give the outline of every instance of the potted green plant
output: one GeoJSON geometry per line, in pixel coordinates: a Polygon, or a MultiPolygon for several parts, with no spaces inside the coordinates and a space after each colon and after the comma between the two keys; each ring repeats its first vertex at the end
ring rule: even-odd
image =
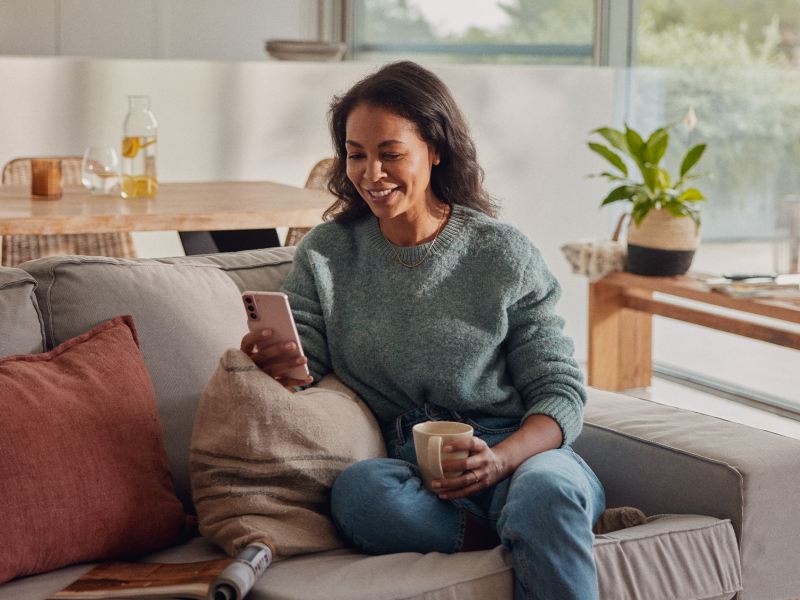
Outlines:
{"type": "MultiPolygon", "coordinates": [[[[691,147],[682,158],[677,178],[660,165],[669,145],[669,132],[673,125],[655,129],[646,140],[638,132],[625,124],[623,131],[604,126],[591,132],[600,136],[608,143],[588,141],[589,148],[610,163],[614,170],[596,174],[616,185],[602,201],[601,207],[617,202],[630,202],[630,218],[627,236],[628,253],[625,269],[636,274],[665,276],[684,274],[689,268],[699,241],[700,215],[698,204],[706,199],[698,188],[686,186],[689,181],[698,177],[690,173],[705,151],[706,144],[698,144],[691,147]],[[638,172],[634,175],[628,164],[632,162],[638,172]]],[[[690,111],[687,121],[694,115],[690,111]]]]}

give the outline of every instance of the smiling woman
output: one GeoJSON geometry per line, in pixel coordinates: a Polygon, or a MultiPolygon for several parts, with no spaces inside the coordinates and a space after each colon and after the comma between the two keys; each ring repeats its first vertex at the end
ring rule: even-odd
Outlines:
{"type": "MultiPolygon", "coordinates": [[[[459,203],[491,216],[496,214],[496,204],[482,186],[483,172],[477,160],[477,153],[465,120],[446,87],[435,75],[409,61],[395,64],[359,82],[344,95],[334,99],[329,116],[331,132],[336,152],[329,188],[338,199],[325,214],[326,218],[334,218],[340,222],[349,222],[366,214],[371,208],[358,187],[363,184],[352,179],[351,174],[357,176],[356,166],[363,157],[365,170],[368,156],[363,145],[369,141],[381,146],[382,167],[398,160],[403,166],[397,168],[407,170],[409,162],[414,162],[418,177],[428,180],[431,202],[459,203]],[[372,128],[378,125],[384,137],[377,135],[372,128]],[[388,148],[390,141],[402,143],[388,148]],[[427,165],[423,173],[419,167],[423,162],[427,165]],[[363,140],[350,138],[361,135],[363,140]]],[[[379,154],[372,148],[372,158],[379,154]]],[[[371,169],[377,168],[378,163],[373,162],[371,169]]],[[[385,184],[374,188],[390,187],[385,184]]]]}
{"type": "MultiPolygon", "coordinates": [[[[529,598],[535,586],[538,599],[591,600],[598,597],[591,528],[604,508],[604,491],[587,465],[569,447],[580,431],[586,394],[571,343],[554,308],[561,289],[533,244],[518,229],[494,220],[495,205],[484,188],[476,151],[464,119],[447,87],[435,74],[409,61],[386,65],[333,100],[329,114],[335,155],[329,187],[338,200],[326,213],[327,221],[301,239],[285,287],[314,381],[332,372],[363,399],[382,427],[390,457],[356,462],[341,473],[331,491],[331,514],[343,538],[369,553],[470,551],[504,544],[513,555],[517,598],[529,598]],[[459,474],[422,485],[411,434],[414,424],[430,420],[467,422],[476,435],[449,442],[442,472],[459,474]]],[[[247,341],[252,358],[272,376],[287,354],[266,338],[247,341]]]]}
{"type": "Polygon", "coordinates": [[[439,232],[448,213],[448,205],[436,196],[430,186],[432,168],[440,164],[439,152],[421,138],[414,123],[381,107],[360,103],[347,119],[347,177],[374,214],[380,219],[382,233],[396,245],[411,246],[430,241],[439,232]]]}

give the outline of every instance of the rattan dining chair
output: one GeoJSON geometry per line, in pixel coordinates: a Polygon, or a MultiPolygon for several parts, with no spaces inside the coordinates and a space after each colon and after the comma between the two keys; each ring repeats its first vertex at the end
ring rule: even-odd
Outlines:
{"type": "MultiPolygon", "coordinates": [[[[330,170],[334,162],[334,158],[326,158],[317,162],[312,168],[305,184],[305,188],[323,190],[327,189],[327,184],[330,170]]],[[[295,246],[311,228],[298,228],[292,227],[287,230],[284,246],[295,246]]]]}
{"type": "MultiPolygon", "coordinates": [[[[131,233],[118,233],[55,234],[41,235],[9,235],[2,238],[1,265],[6,266],[14,266],[26,261],[46,256],[59,255],[86,255],[131,258],[136,256],[131,233]]],[[[3,185],[31,185],[31,157],[13,159],[4,166],[1,180],[3,185]]],[[[62,185],[81,185],[81,156],[65,156],[60,158],[62,165],[62,185]]]]}

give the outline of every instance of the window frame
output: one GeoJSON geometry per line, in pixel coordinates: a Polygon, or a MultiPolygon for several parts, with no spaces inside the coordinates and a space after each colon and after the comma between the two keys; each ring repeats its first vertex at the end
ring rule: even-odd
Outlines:
{"type": "MultiPolygon", "coordinates": [[[[439,54],[482,55],[522,55],[531,54],[544,57],[563,56],[591,56],[594,66],[630,67],[636,63],[636,33],[638,28],[639,0],[593,0],[594,23],[593,42],[590,46],[579,44],[533,44],[497,45],[487,44],[465,45],[429,44],[364,44],[358,51],[376,51],[439,54]]],[[[344,60],[352,60],[355,40],[355,2],[351,0],[318,0],[318,15],[320,38],[342,41],[348,45],[344,60]]]]}

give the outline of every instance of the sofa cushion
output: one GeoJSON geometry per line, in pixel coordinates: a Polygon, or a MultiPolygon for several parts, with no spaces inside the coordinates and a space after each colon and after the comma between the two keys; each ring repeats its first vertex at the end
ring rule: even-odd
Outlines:
{"type": "Polygon", "coordinates": [[[238,346],[247,328],[240,292],[245,288],[262,291],[278,290],[291,266],[292,248],[276,248],[217,255],[131,260],[101,257],[49,257],[27,262],[20,266],[38,281],[36,293],[42,313],[47,343],[51,347],[107,319],[124,314],[132,315],[136,323],[144,359],[155,388],[158,407],[164,431],[165,444],[178,494],[188,510],[192,510],[188,468],[191,431],[197,402],[225,349],[238,346]]]}
{"type": "Polygon", "coordinates": [[[227,348],[237,347],[247,328],[239,291],[231,279],[216,266],[192,262],[169,264],[153,260],[131,260],[97,257],[47,257],[21,265],[38,280],[37,297],[43,313],[48,345],[52,347],[108,319],[125,314],[132,315],[136,324],[144,360],[155,388],[158,408],[164,432],[165,445],[179,497],[190,507],[188,460],[191,429],[197,402],[221,355],[227,348]]]}
{"type": "Polygon", "coordinates": [[[0,412],[3,422],[0,432],[0,481],[4,482],[0,502],[0,539],[4,540],[0,560],[0,582],[82,561],[140,555],[176,542],[185,522],[181,505],[176,497],[165,455],[152,385],[140,355],[131,317],[120,317],[104,323],[46,353],[0,357],[0,412]]]}
{"type": "Polygon", "coordinates": [[[192,489],[201,532],[233,556],[255,541],[269,544],[276,560],[290,556],[342,547],[342,542],[330,517],[330,489],[339,473],[352,463],[370,458],[385,457],[386,453],[380,429],[373,415],[354,393],[330,374],[317,385],[293,394],[265,374],[243,351],[232,349],[226,352],[205,390],[197,412],[192,440],[191,457],[192,489]]]}
{"type": "Polygon", "coordinates": [[[36,282],[27,272],[16,268],[0,267],[0,333],[0,356],[41,352],[44,348],[44,333],[40,317],[38,306],[34,293],[36,282]]]}
{"type": "Polygon", "coordinates": [[[800,597],[800,571],[797,567],[798,532],[796,511],[790,509],[786,499],[800,498],[800,441],[718,418],[619,394],[589,389],[583,433],[574,446],[603,482],[609,506],[631,505],[640,508],[647,514],[702,514],[730,520],[739,542],[744,590],[740,595],[741,600],[800,597]]]}
{"type": "MultiPolygon", "coordinates": [[[[297,600],[372,600],[396,598],[426,600],[512,598],[512,577],[509,554],[498,547],[490,551],[462,553],[452,555],[406,553],[381,556],[367,556],[345,551],[333,551],[305,557],[299,557],[275,564],[257,586],[253,598],[297,600]]],[[[739,568],[737,550],[730,523],[706,517],[692,516],[677,516],[666,521],[656,519],[649,523],[597,538],[594,549],[602,598],[618,600],[698,600],[725,599],[733,597],[737,588],[739,568]],[[637,572],[624,568],[626,558],[636,557],[637,572]],[[678,586],[672,577],[685,576],[686,582],[678,586]],[[664,564],[669,564],[668,577],[662,579],[664,564]],[[705,557],[696,564],[692,561],[698,554],[705,557]],[[683,595],[672,595],[677,588],[683,595]]]]}
{"type": "MultiPolygon", "coordinates": [[[[370,556],[347,550],[336,550],[291,558],[273,564],[247,597],[253,600],[486,600],[512,600],[513,584],[510,556],[501,546],[492,550],[449,555],[408,553],[370,556]]],[[[701,516],[684,515],[664,516],[651,519],[649,523],[596,538],[594,551],[603,600],[726,600],[734,597],[739,573],[735,542],[729,522],[701,516]],[[675,577],[686,577],[686,583],[675,581],[675,577]],[[678,588],[684,595],[671,595],[678,588]],[[639,586],[648,593],[638,594],[639,586]],[[627,568],[626,559],[635,569],[627,568]]],[[[92,567],[87,566],[81,570],[71,569],[12,583],[0,588],[0,600],[43,600],[55,591],[62,589],[92,567]]],[[[196,538],[189,543],[150,555],[147,561],[190,562],[220,557],[222,552],[204,538],[196,538]]]]}
{"type": "Polygon", "coordinates": [[[701,599],[729,598],[742,589],[738,547],[730,521],[695,515],[660,515],[649,519],[646,525],[623,529],[596,537],[594,547],[601,598],[613,598],[617,600],[662,600],[693,598],[701,599]]]}
{"type": "Polygon", "coordinates": [[[159,261],[170,264],[183,264],[191,262],[217,266],[232,279],[240,291],[252,290],[257,291],[278,291],[291,268],[295,247],[280,247],[236,252],[169,258],[160,258],[159,261]]]}

